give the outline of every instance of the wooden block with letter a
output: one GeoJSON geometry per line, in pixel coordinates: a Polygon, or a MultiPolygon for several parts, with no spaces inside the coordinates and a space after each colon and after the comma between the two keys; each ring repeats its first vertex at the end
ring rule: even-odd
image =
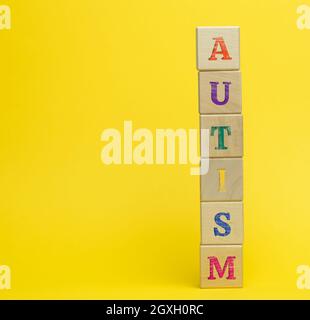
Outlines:
{"type": "Polygon", "coordinates": [[[240,27],[197,27],[197,70],[238,70],[240,67],[240,27]]]}
{"type": "Polygon", "coordinates": [[[242,245],[216,245],[218,246],[210,245],[200,245],[200,267],[201,281],[200,279],[201,288],[232,287],[242,287],[242,245]]]}

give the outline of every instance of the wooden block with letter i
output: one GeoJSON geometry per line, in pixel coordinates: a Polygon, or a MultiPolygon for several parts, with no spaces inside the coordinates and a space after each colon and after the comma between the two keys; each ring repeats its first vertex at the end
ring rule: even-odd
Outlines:
{"type": "Polygon", "coordinates": [[[200,177],[200,197],[201,201],[243,201],[243,162],[242,158],[226,158],[224,159],[209,159],[209,168],[208,172],[200,177]]]}
{"type": "Polygon", "coordinates": [[[200,284],[201,288],[232,287],[242,287],[242,245],[220,245],[216,246],[208,245],[200,245],[200,271],[201,275],[200,284]]]}
{"type": "Polygon", "coordinates": [[[238,70],[240,67],[240,27],[199,27],[196,29],[197,33],[197,70],[238,70]]]}

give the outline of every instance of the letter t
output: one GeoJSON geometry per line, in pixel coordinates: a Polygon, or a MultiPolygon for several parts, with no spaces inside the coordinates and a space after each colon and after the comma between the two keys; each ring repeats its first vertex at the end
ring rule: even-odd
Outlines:
{"type": "Polygon", "coordinates": [[[225,130],[226,130],[228,135],[231,135],[231,127],[229,126],[212,126],[211,129],[211,136],[215,136],[214,135],[217,129],[218,131],[218,146],[215,148],[219,150],[223,150],[227,149],[224,142],[225,130]]]}

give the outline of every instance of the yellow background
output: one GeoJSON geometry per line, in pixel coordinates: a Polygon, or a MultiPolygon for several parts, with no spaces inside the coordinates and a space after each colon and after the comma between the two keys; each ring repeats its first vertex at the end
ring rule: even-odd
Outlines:
{"type": "Polygon", "coordinates": [[[296,289],[296,266],[310,263],[309,166],[310,30],[299,31],[296,26],[296,7],[305,2],[292,0],[262,1],[158,0],[154,1],[56,0],[7,1],[12,10],[12,30],[0,31],[1,91],[0,144],[1,152],[1,201],[0,264],[10,265],[12,272],[12,290],[0,292],[0,298],[191,298],[200,299],[225,298],[310,298],[310,291],[296,289]],[[100,141],[101,132],[106,128],[114,127],[122,130],[124,120],[132,120],[135,128],[198,128],[198,85],[196,68],[195,27],[201,25],[239,25],[241,29],[241,69],[243,78],[245,227],[244,262],[244,289],[199,289],[199,178],[189,175],[189,165],[137,166],[105,166],[99,158],[104,143],[100,141]]]}

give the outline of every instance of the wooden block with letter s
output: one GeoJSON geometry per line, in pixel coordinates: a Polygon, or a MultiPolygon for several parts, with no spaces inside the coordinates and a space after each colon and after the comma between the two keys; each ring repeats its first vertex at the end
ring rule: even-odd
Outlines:
{"type": "Polygon", "coordinates": [[[213,245],[228,244],[226,245],[237,244],[242,244],[243,240],[243,202],[201,202],[201,244],[213,245]]]}

